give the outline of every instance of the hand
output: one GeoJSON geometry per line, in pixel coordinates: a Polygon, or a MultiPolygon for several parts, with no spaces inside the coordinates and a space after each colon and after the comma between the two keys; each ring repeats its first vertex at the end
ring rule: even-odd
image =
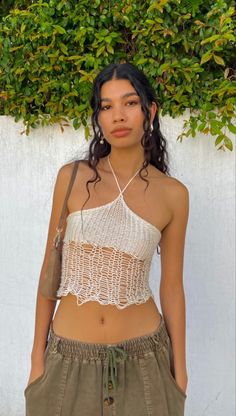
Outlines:
{"type": "Polygon", "coordinates": [[[181,375],[181,374],[179,375],[175,375],[175,380],[178,385],[184,392],[186,394],[187,387],[188,381],[188,377],[185,375],[181,375]]]}
{"type": "Polygon", "coordinates": [[[28,381],[26,388],[27,388],[29,384],[30,384],[38,378],[44,373],[44,362],[43,357],[41,360],[37,360],[37,362],[32,362],[31,367],[30,375],[28,381]]]}

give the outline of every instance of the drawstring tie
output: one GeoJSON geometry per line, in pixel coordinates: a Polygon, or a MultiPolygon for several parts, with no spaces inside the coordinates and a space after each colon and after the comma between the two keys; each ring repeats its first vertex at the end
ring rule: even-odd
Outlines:
{"type": "Polygon", "coordinates": [[[108,396],[108,387],[109,381],[112,382],[113,388],[117,389],[117,363],[119,363],[122,359],[126,359],[128,354],[121,348],[116,346],[113,346],[109,345],[106,350],[108,359],[108,364],[105,369],[105,393],[107,398],[108,396]],[[111,378],[109,380],[109,369],[110,371],[110,376],[111,378]],[[120,359],[119,355],[121,355],[120,359]]]}

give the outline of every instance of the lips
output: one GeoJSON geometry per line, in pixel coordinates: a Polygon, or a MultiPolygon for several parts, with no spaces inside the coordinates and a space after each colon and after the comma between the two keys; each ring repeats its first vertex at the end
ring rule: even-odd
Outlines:
{"type": "Polygon", "coordinates": [[[113,135],[118,137],[122,137],[125,136],[131,132],[131,129],[123,128],[119,128],[121,129],[114,129],[112,132],[113,135]]]}

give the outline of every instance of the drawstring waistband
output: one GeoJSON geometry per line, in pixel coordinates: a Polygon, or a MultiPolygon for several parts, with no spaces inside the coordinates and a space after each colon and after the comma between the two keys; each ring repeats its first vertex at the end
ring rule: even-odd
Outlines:
{"type": "Polygon", "coordinates": [[[126,359],[128,355],[123,349],[116,346],[113,346],[115,347],[109,345],[107,348],[108,364],[106,368],[105,375],[105,381],[104,385],[105,389],[106,397],[108,397],[108,388],[109,380],[112,384],[113,388],[117,389],[117,363],[119,363],[122,359],[126,359]],[[110,371],[110,377],[112,378],[109,378],[109,369],[110,371]],[[119,355],[121,355],[121,357],[119,360],[119,355]]]}
{"type": "Polygon", "coordinates": [[[129,356],[137,355],[141,356],[147,352],[153,351],[153,349],[161,349],[163,346],[168,344],[168,333],[162,316],[160,313],[161,321],[158,328],[151,333],[112,344],[102,343],[95,343],[87,342],[66,338],[55,334],[53,327],[53,322],[51,322],[47,347],[49,353],[59,353],[65,356],[76,357],[81,360],[92,359],[106,361],[104,386],[106,395],[108,396],[108,392],[109,384],[112,384],[113,388],[117,389],[117,365],[121,360],[125,360],[129,356]]]}

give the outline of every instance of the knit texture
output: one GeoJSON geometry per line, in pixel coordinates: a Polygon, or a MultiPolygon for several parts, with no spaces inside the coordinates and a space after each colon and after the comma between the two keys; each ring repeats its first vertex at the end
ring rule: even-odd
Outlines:
{"type": "Polygon", "coordinates": [[[155,298],[149,285],[149,274],[153,255],[161,237],[161,232],[154,226],[133,212],[126,203],[123,196],[123,192],[137,173],[136,173],[121,192],[116,176],[115,178],[120,192],[117,198],[109,203],[98,207],[83,210],[81,219],[81,210],[73,212],[67,216],[67,224],[63,242],[61,283],[57,293],[59,297],[71,293],[76,295],[78,306],[92,300],[104,305],[110,304],[122,309],[131,304],[140,304],[146,302],[149,297],[155,298]]]}

